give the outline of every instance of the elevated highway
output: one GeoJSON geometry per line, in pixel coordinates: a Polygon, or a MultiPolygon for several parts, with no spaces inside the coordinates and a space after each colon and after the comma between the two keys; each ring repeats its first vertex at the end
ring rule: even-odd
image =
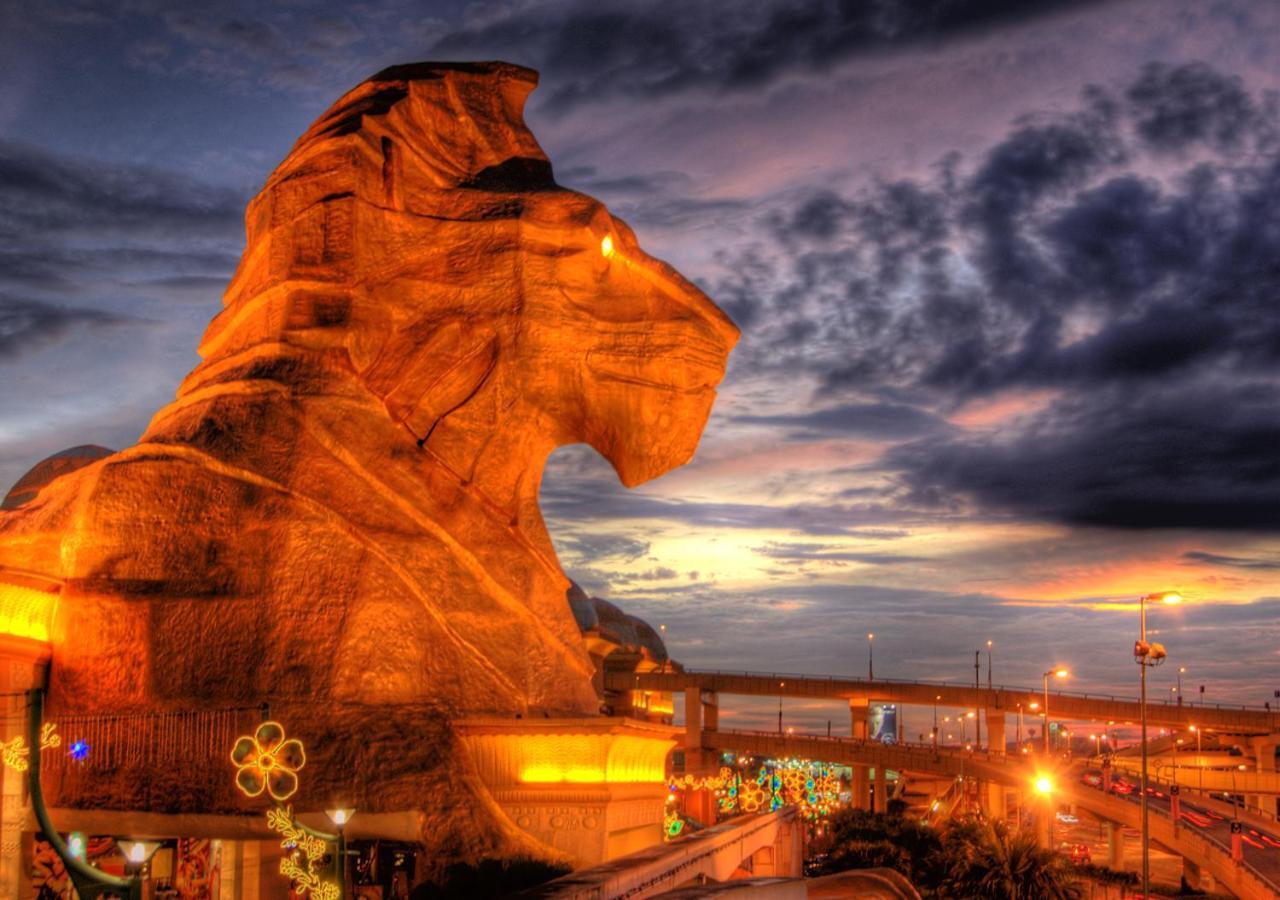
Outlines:
{"type": "MultiPolygon", "coordinates": [[[[952,682],[864,679],[790,674],[686,670],[637,673],[611,673],[605,676],[605,689],[622,692],[631,691],[672,692],[699,690],[707,693],[802,698],[843,699],[862,706],[872,700],[909,705],[954,707],[986,710],[989,718],[1001,713],[1035,715],[1045,696],[1041,690],[1021,687],[997,686],[990,688],[952,682]]],[[[1280,713],[1265,708],[1223,704],[1181,705],[1148,701],[1148,721],[1151,726],[1185,729],[1192,725],[1225,734],[1246,736],[1271,734],[1280,730],[1280,713]]],[[[1137,723],[1140,715],[1138,699],[1067,691],[1049,691],[1050,711],[1054,719],[1102,722],[1137,723]]]]}
{"type": "MultiPolygon", "coordinates": [[[[971,751],[914,744],[884,744],[872,741],[809,735],[709,729],[700,733],[703,748],[777,758],[794,757],[820,760],[836,764],[975,779],[1025,792],[1041,771],[1038,759],[992,752],[971,751]]],[[[1252,842],[1247,840],[1241,864],[1231,859],[1229,824],[1188,802],[1183,804],[1184,814],[1177,825],[1171,819],[1167,795],[1153,787],[1151,826],[1152,840],[1184,858],[1201,872],[1211,874],[1218,886],[1244,898],[1273,898],[1280,895],[1280,830],[1266,831],[1255,827],[1252,842]],[[1204,825],[1197,824],[1201,813],[1205,813],[1204,825]],[[1198,818],[1187,819],[1186,811],[1198,818]]],[[[1054,774],[1055,796],[1060,802],[1074,804],[1099,819],[1125,828],[1139,828],[1139,808],[1136,796],[1111,796],[1084,782],[1085,762],[1061,766],[1054,774]]]]}

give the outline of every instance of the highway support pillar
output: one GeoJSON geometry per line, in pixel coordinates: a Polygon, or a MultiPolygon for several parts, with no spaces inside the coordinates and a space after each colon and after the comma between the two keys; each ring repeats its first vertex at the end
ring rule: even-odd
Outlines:
{"type": "Polygon", "coordinates": [[[703,711],[703,726],[705,730],[718,731],[718,695],[716,692],[708,691],[702,694],[703,711]]]}
{"type": "Polygon", "coordinates": [[[879,813],[886,813],[888,804],[888,788],[887,769],[882,765],[875,767],[874,794],[874,812],[879,813]]]}
{"type": "Polygon", "coordinates": [[[1123,870],[1125,857],[1124,840],[1124,829],[1119,823],[1107,821],[1106,826],[1107,847],[1108,855],[1107,867],[1117,871],[1123,870]]]}
{"type": "Polygon", "coordinates": [[[855,808],[865,810],[871,808],[870,795],[869,767],[855,764],[851,768],[852,775],[851,780],[851,786],[852,804],[855,808]]]}
{"type": "MultiPolygon", "coordinates": [[[[1280,735],[1273,734],[1252,738],[1251,743],[1255,758],[1256,771],[1260,773],[1273,773],[1277,771],[1276,756],[1277,745],[1280,741],[1280,735]]],[[[1275,816],[1277,812],[1277,798],[1273,795],[1260,795],[1247,798],[1246,805],[1261,809],[1271,816],[1275,816]]]]}
{"type": "MultiPolygon", "coordinates": [[[[685,689],[685,737],[684,741],[685,763],[685,773],[694,775],[707,774],[717,766],[718,761],[713,754],[703,749],[704,716],[707,711],[702,689],[695,687],[685,689]]],[[[718,706],[707,718],[706,727],[713,728],[718,724],[718,706]]]]}
{"type": "Polygon", "coordinates": [[[1006,790],[1003,785],[993,782],[984,782],[981,796],[984,813],[989,821],[1003,821],[1007,819],[1007,805],[1006,790]]]}
{"type": "Polygon", "coordinates": [[[1006,752],[1006,718],[1003,710],[988,707],[986,711],[986,720],[988,740],[988,747],[991,751],[1002,754],[1006,752]]]}
{"type": "Polygon", "coordinates": [[[702,715],[703,709],[701,687],[690,687],[685,689],[685,739],[684,743],[686,754],[695,753],[701,749],[702,743],[702,715]]]}
{"type": "Polygon", "coordinates": [[[849,704],[851,719],[851,736],[857,740],[867,740],[868,734],[869,698],[849,698],[849,704]]]}

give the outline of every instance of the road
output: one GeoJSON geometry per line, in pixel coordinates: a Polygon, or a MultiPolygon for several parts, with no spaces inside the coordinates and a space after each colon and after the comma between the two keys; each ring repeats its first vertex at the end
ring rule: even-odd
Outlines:
{"type": "MultiPolygon", "coordinates": [[[[1280,830],[1261,828],[1247,822],[1242,824],[1242,837],[1244,860],[1257,872],[1274,884],[1280,883],[1280,830]]],[[[1231,845],[1231,819],[1191,799],[1189,793],[1184,790],[1180,797],[1180,826],[1188,828],[1220,846],[1229,854],[1231,845]]],[[[1151,814],[1171,818],[1171,801],[1167,785],[1148,785],[1148,801],[1151,814]]],[[[1112,793],[1136,805],[1140,805],[1140,792],[1136,780],[1120,777],[1112,777],[1112,793]]],[[[1102,792],[1102,777],[1099,769],[1085,769],[1082,779],[1097,790],[1102,792]]]]}

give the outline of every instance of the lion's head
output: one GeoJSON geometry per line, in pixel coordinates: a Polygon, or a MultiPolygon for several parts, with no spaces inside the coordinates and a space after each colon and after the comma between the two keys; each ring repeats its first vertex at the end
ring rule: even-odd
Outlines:
{"type": "MultiPolygon", "coordinates": [[[[523,122],[522,105],[537,81],[536,72],[503,63],[419,64],[386,69],[345,95],[303,136],[247,210],[247,252],[200,350],[206,361],[185,390],[192,390],[232,358],[273,346],[331,351],[348,359],[350,368],[407,435],[466,478],[481,482],[517,454],[527,461],[566,443],[586,442],[607,458],[628,487],[687,462],[696,446],[738,331],[707,297],[669,266],[642,252],[632,231],[596,200],[554,184],[550,163],[523,122]]],[[[535,484],[491,484],[500,504],[506,492],[537,491],[535,484]]]]}

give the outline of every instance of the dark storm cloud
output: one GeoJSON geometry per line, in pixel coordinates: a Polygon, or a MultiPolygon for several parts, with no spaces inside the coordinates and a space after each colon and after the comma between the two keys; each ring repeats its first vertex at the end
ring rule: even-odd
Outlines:
{"type": "Polygon", "coordinates": [[[114,234],[161,236],[180,228],[186,234],[225,236],[229,228],[240,227],[245,198],[234,191],[206,185],[191,177],[144,166],[126,166],[60,158],[38,148],[0,140],[0,238],[7,240],[34,237],[99,235],[107,228],[114,234]]]}
{"type": "Polygon", "coordinates": [[[19,294],[36,293],[41,300],[60,301],[68,295],[101,296],[106,303],[122,303],[113,288],[143,286],[143,290],[173,289],[178,297],[190,294],[205,300],[218,294],[234,270],[242,243],[243,197],[235,191],[209,186],[195,178],[141,165],[123,165],[63,157],[29,146],[0,140],[0,284],[19,294]]]}
{"type": "Polygon", "coordinates": [[[559,109],[618,96],[656,97],[692,90],[726,91],[759,88],[787,74],[823,72],[851,56],[884,48],[946,37],[979,28],[1000,25],[1067,8],[1088,5],[1078,0],[895,0],[873,4],[832,0],[787,3],[774,1],[756,4],[662,2],[640,5],[588,3],[537,3],[502,17],[486,17],[445,34],[433,45],[430,55],[443,58],[504,58],[540,69],[554,88],[541,101],[559,109]]]}
{"type": "Polygon", "coordinates": [[[1197,564],[1204,564],[1232,568],[1255,570],[1280,570],[1280,558],[1274,557],[1245,557],[1221,554],[1204,551],[1185,551],[1181,558],[1188,563],[1197,564]]]}
{"type": "Polygon", "coordinates": [[[763,217],[761,231],[772,239],[730,259],[712,293],[747,313],[737,365],[755,371],[814,377],[824,407],[808,413],[738,417],[761,424],[878,435],[895,443],[883,465],[902,479],[898,503],[952,510],[967,502],[973,512],[1130,527],[1280,528],[1280,400],[1275,399],[1280,360],[1280,161],[1271,150],[1277,116],[1234,79],[1194,64],[1148,67],[1120,91],[1090,87],[1072,114],[1025,118],[972,162],[944,158],[931,178],[877,184],[855,193],[809,192],[763,217]],[[973,400],[1045,390],[1058,400],[993,433],[909,432],[973,400]]]}
{"type": "Polygon", "coordinates": [[[100,330],[129,322],[127,318],[98,310],[61,306],[0,295],[0,363],[8,362],[21,355],[62,339],[77,327],[100,330]]]}
{"type": "Polygon", "coordinates": [[[925,557],[897,554],[868,552],[851,550],[837,545],[782,542],[769,542],[763,546],[752,548],[755,553],[768,558],[793,562],[859,563],[868,565],[885,566],[922,563],[930,561],[925,557]]]}
{"type": "Polygon", "coordinates": [[[1254,135],[1260,120],[1259,112],[1240,78],[1225,75],[1204,64],[1192,64],[1176,67],[1154,61],[1146,66],[1141,77],[1126,90],[1125,97],[1131,108],[1137,133],[1148,146],[1164,151],[1180,151],[1194,144],[1207,144],[1222,149],[1234,148],[1254,135]]]}
{"type": "Polygon", "coordinates": [[[1280,402],[1271,383],[1221,389],[1184,387],[1133,394],[1124,390],[1074,397],[1055,404],[1015,438],[956,440],[903,444],[890,451],[883,464],[902,472],[919,503],[934,497],[971,496],[984,508],[1059,521],[1133,528],[1192,527],[1196,528],[1280,530],[1280,402]]]}

